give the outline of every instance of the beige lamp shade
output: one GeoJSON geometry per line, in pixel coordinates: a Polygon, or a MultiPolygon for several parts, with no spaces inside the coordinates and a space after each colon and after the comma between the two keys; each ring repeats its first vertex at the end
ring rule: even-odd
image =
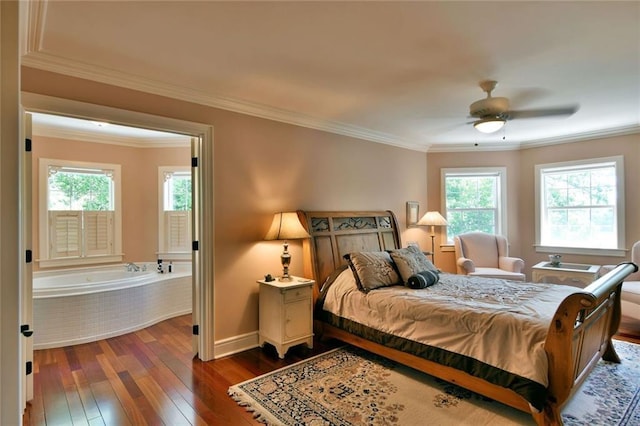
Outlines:
{"type": "Polygon", "coordinates": [[[291,255],[288,251],[288,244],[287,240],[292,239],[297,239],[310,238],[309,233],[305,230],[300,221],[296,212],[275,213],[271,226],[266,235],[264,240],[284,240],[284,250],[281,256],[281,261],[283,268],[283,273],[279,280],[282,281],[292,281],[288,271],[291,260],[291,255]]]}
{"type": "Polygon", "coordinates": [[[439,212],[435,211],[428,211],[417,223],[418,226],[444,226],[448,224],[446,220],[439,212]]]}
{"type": "Polygon", "coordinates": [[[422,226],[430,226],[431,242],[431,252],[432,262],[435,263],[435,226],[446,226],[448,223],[444,217],[440,213],[436,211],[428,211],[415,225],[422,226]]]}
{"type": "Polygon", "coordinates": [[[309,233],[305,230],[300,221],[296,212],[283,212],[275,214],[270,228],[265,236],[265,240],[286,240],[295,239],[310,238],[309,233]]]}

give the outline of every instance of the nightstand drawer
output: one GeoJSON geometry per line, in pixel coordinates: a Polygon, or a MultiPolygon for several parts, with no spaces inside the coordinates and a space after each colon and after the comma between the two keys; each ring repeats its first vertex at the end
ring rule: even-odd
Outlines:
{"type": "Polygon", "coordinates": [[[289,289],[284,292],[284,301],[285,303],[297,300],[304,299],[310,299],[312,292],[311,286],[306,286],[297,288],[289,289]]]}

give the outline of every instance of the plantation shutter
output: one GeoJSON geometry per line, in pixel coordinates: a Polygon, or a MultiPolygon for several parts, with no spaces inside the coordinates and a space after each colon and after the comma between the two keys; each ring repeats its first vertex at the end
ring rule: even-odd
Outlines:
{"type": "Polygon", "coordinates": [[[85,252],[85,256],[112,254],[113,242],[113,233],[114,211],[84,211],[84,224],[85,252]]]}
{"type": "Polygon", "coordinates": [[[168,252],[187,252],[191,251],[191,211],[165,211],[165,239],[166,237],[165,246],[168,252]]]}
{"type": "Polygon", "coordinates": [[[55,258],[75,256],[81,256],[82,219],[82,211],[49,211],[50,249],[49,258],[55,258]]]}

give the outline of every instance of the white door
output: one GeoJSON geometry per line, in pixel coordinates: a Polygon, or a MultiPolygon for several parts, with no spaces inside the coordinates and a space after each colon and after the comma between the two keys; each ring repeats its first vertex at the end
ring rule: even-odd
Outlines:
{"type": "Polygon", "coordinates": [[[33,263],[32,240],[32,166],[31,143],[32,134],[31,129],[31,114],[23,114],[23,145],[21,150],[20,173],[20,234],[19,251],[21,258],[20,274],[21,324],[21,346],[22,384],[21,407],[26,408],[26,401],[33,399],[33,375],[32,371],[33,365],[33,339],[32,334],[33,314],[32,261],[33,263]]]}
{"type": "Polygon", "coordinates": [[[211,138],[202,135],[197,138],[192,138],[192,229],[194,245],[193,250],[193,322],[195,330],[193,342],[193,351],[197,351],[199,360],[206,361],[213,360],[215,355],[214,330],[214,253],[213,249],[214,243],[213,233],[214,225],[213,182],[213,148],[211,138]]]}
{"type": "MultiPolygon", "coordinates": [[[[199,354],[200,342],[199,336],[200,332],[200,259],[199,251],[192,244],[192,325],[193,329],[192,338],[192,351],[194,356],[199,354]]],[[[197,164],[199,156],[200,146],[200,142],[199,138],[191,138],[192,178],[192,242],[198,241],[200,230],[199,220],[200,216],[200,204],[199,191],[201,179],[200,178],[200,169],[197,164]]]]}

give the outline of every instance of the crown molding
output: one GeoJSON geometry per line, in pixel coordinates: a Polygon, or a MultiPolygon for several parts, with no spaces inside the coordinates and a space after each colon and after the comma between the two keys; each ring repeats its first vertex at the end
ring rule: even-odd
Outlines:
{"type": "Polygon", "coordinates": [[[502,142],[480,143],[452,144],[434,144],[426,151],[430,153],[463,152],[492,151],[506,151],[527,149],[553,145],[571,143],[583,141],[629,135],[640,133],[640,125],[632,125],[617,128],[587,132],[544,139],[518,142],[512,142],[506,141],[502,142]]]}
{"type": "Polygon", "coordinates": [[[303,114],[271,107],[247,101],[220,96],[204,94],[200,91],[180,86],[154,81],[115,70],[110,70],[79,62],[42,52],[30,52],[21,58],[22,65],[29,67],[129,89],[167,97],[252,116],[360,139],[412,150],[426,152],[428,147],[393,135],[335,121],[322,120],[303,114]]]}

